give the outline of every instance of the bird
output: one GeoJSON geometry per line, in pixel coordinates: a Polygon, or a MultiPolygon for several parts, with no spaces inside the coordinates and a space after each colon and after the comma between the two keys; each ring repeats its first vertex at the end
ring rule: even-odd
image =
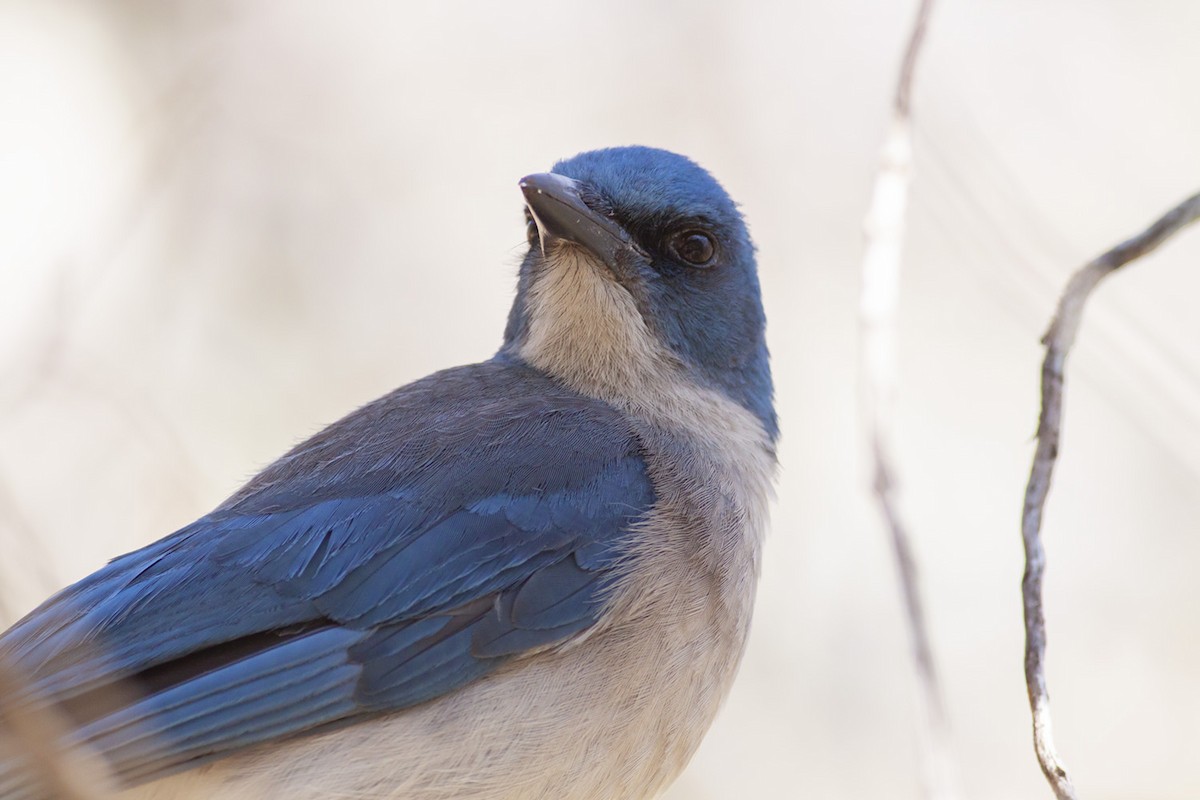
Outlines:
{"type": "MultiPolygon", "coordinates": [[[[639,145],[583,152],[521,179],[527,242],[500,348],[490,360],[437,372],[370,402],[294,447],[209,513],[155,543],[120,557],[52,597],[0,636],[0,660],[24,678],[10,705],[51,710],[65,723],[64,745],[98,757],[128,800],[394,798],[398,800],[655,798],[681,773],[714,719],[746,647],[775,477],[779,434],[755,250],[740,209],[710,173],[685,156],[639,145]]],[[[1,800],[51,800],[45,777],[20,746],[0,752],[1,800]]]]}

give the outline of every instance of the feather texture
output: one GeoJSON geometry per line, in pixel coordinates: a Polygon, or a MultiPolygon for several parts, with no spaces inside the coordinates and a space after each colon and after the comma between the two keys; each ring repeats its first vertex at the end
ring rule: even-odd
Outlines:
{"type": "Polygon", "coordinates": [[[574,393],[524,365],[503,359],[435,374],[368,405],[294,449],[212,513],[155,544],[125,556],[53,598],[0,638],[0,653],[31,676],[31,700],[60,702],[79,720],[78,739],[105,754],[120,777],[132,784],[262,742],[418,704],[480,678],[514,656],[568,640],[596,622],[632,527],[655,502],[638,441],[624,420],[605,404],[574,393]]]}

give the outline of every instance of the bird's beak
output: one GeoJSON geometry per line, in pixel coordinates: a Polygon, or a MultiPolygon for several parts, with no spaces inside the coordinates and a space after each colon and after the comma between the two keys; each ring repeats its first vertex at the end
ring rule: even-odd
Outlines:
{"type": "Polygon", "coordinates": [[[631,237],[618,223],[587,205],[581,195],[579,182],[554,173],[540,173],[526,176],[519,182],[526,204],[538,227],[543,255],[551,241],[558,240],[572,242],[585,248],[610,267],[617,267],[618,253],[631,247],[631,237]]]}

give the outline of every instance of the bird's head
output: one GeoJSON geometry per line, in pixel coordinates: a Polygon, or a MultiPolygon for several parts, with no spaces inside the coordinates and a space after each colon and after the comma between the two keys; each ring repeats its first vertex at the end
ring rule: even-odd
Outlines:
{"type": "Polygon", "coordinates": [[[502,354],[522,359],[586,393],[621,402],[668,379],[680,379],[722,393],[756,416],[773,439],[776,429],[763,314],[753,245],[734,201],[706,171],[687,158],[666,151],[642,147],[622,147],[584,153],[556,164],[551,171],[522,178],[529,249],[521,266],[518,293],[509,317],[502,354]]]}

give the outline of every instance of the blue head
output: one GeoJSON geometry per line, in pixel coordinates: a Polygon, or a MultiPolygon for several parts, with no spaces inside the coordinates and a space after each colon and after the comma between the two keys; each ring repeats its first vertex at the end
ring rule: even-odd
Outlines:
{"type": "Polygon", "coordinates": [[[620,325],[642,327],[655,346],[693,381],[728,396],[756,416],[773,439],[777,432],[762,305],[754,252],[744,221],[732,199],[706,171],[684,156],[646,147],[622,147],[584,153],[556,164],[550,174],[530,175],[520,183],[525,194],[529,250],[522,264],[517,297],[506,328],[504,353],[519,354],[535,339],[575,350],[568,357],[586,362],[589,373],[602,373],[610,364],[638,358],[639,338],[615,329],[620,325]],[[610,306],[636,308],[636,316],[603,310],[610,306]]]}

